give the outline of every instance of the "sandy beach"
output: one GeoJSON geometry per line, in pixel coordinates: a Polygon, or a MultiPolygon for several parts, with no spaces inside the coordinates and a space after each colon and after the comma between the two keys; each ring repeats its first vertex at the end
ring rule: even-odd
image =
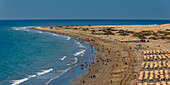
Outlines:
{"type": "MultiPolygon", "coordinates": [[[[62,26],[32,27],[30,29],[62,34],[65,35],[71,36],[89,43],[93,46],[94,46],[97,51],[98,55],[94,56],[96,57],[96,62],[91,64],[89,68],[87,73],[73,80],[72,81],[70,85],[135,85],[142,81],[138,81],[139,74],[141,70],[141,64],[143,61],[143,55],[144,57],[143,51],[148,50],[170,50],[170,24],[164,24],[162,25],[115,25],[99,26],[101,25],[95,26],[62,26]],[[145,42],[142,41],[144,40],[145,42]]],[[[167,82],[170,80],[166,81],[167,82]]]]}

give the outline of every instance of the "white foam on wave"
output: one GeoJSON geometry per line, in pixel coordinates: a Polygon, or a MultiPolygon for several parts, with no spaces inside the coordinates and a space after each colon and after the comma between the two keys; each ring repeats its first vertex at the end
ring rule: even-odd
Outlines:
{"type": "Polygon", "coordinates": [[[44,70],[41,72],[37,72],[37,75],[42,75],[48,73],[53,70],[52,67],[51,69],[45,70],[44,70]]]}
{"type": "Polygon", "coordinates": [[[29,29],[27,28],[33,27],[35,26],[27,26],[25,27],[12,27],[13,30],[20,30],[25,31],[29,31],[29,29]]]}
{"type": "Polygon", "coordinates": [[[45,84],[46,85],[47,85],[53,80],[59,77],[65,73],[70,69],[72,68],[70,67],[66,68],[68,69],[62,70],[57,71],[59,72],[63,72],[58,75],[48,80],[45,84]]]}
{"type": "Polygon", "coordinates": [[[67,57],[65,56],[64,56],[60,59],[63,60],[67,57]]]}
{"type": "Polygon", "coordinates": [[[76,64],[78,60],[75,56],[74,58],[74,62],[70,63],[69,63],[66,65],[76,64]]]}
{"type": "Polygon", "coordinates": [[[66,64],[69,65],[71,65],[71,63],[66,64]]]}
{"type": "Polygon", "coordinates": [[[36,31],[41,34],[42,33],[44,32],[41,31],[36,31]]]}
{"type": "Polygon", "coordinates": [[[28,28],[29,27],[12,27],[13,30],[24,30],[28,28]]]}
{"type": "MultiPolygon", "coordinates": [[[[32,27],[36,27],[34,26],[28,26],[24,27],[12,27],[13,30],[28,31],[30,31],[30,29],[28,28],[32,27]]],[[[54,33],[47,33],[52,35],[55,36],[59,36],[65,38],[67,39],[65,40],[70,40],[72,38],[69,36],[61,35],[54,33]]],[[[42,31],[35,30],[37,31],[34,32],[43,33],[42,31]]]]}
{"type": "Polygon", "coordinates": [[[79,42],[75,40],[75,42],[78,46],[82,48],[87,48],[84,46],[79,42]]]}
{"type": "Polygon", "coordinates": [[[74,58],[74,62],[71,64],[76,64],[78,60],[75,56],[74,58]]]}
{"type": "Polygon", "coordinates": [[[79,56],[77,55],[85,54],[83,53],[87,50],[82,50],[80,51],[75,53],[74,56],[79,56]]]}
{"type": "Polygon", "coordinates": [[[48,33],[54,36],[59,36],[65,38],[67,39],[65,40],[70,40],[72,38],[69,36],[61,35],[54,33],[48,33]]]}
{"type": "Polygon", "coordinates": [[[52,68],[47,70],[42,70],[42,72],[39,72],[35,75],[30,75],[26,78],[21,79],[17,80],[12,80],[12,84],[10,85],[17,85],[26,81],[30,79],[31,78],[36,77],[38,74],[38,76],[51,72],[53,69],[52,68]]]}
{"type": "Polygon", "coordinates": [[[68,36],[66,40],[70,40],[71,38],[68,36]]]}
{"type": "Polygon", "coordinates": [[[54,33],[50,33],[51,35],[56,36],[62,36],[54,33]]]}

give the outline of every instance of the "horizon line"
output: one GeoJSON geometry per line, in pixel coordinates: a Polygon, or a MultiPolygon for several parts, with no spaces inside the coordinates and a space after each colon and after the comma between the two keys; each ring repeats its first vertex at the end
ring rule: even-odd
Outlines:
{"type": "Polygon", "coordinates": [[[25,18],[21,19],[0,19],[1,20],[170,20],[169,18],[167,19],[155,19],[151,18],[149,19],[150,18],[146,18],[140,19],[141,18],[136,19],[132,19],[126,18],[122,19],[124,18],[121,18],[117,19],[119,18],[112,19],[104,18],[106,19],[102,18],[104,19],[100,18],[102,19],[94,19],[96,18],[92,19],[93,18],[89,19],[91,18],[87,19],[89,18],[85,19],[84,18],[80,19],[82,18],[78,19],[66,18],[61,19],[63,18],[25,18]]]}

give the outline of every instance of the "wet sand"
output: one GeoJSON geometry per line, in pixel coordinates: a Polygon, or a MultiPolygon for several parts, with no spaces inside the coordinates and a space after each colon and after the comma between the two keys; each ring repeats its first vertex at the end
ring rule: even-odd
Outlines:
{"type": "Polygon", "coordinates": [[[96,55],[96,62],[90,65],[91,66],[87,69],[88,71],[87,73],[71,81],[73,82],[69,85],[132,85],[136,83],[138,78],[137,74],[138,74],[140,69],[139,68],[141,64],[142,60],[141,59],[143,56],[142,51],[148,49],[164,49],[166,50],[170,48],[170,43],[167,42],[170,40],[150,40],[150,42],[141,42],[135,43],[137,42],[123,43],[118,40],[129,39],[137,39],[133,37],[129,35],[130,36],[121,36],[116,33],[114,34],[116,35],[94,35],[90,32],[95,29],[96,30],[109,27],[112,27],[117,30],[123,29],[135,31],[150,30],[156,31],[160,30],[164,30],[170,27],[170,25],[166,24],[164,25],[127,25],[99,26],[63,26],[43,27],[33,27],[30,29],[38,30],[66,35],[71,36],[89,43],[94,46],[97,51],[98,55],[96,55]],[[85,31],[84,29],[88,29],[87,28],[89,29],[85,31]],[[141,47],[138,46],[140,43],[141,47]],[[95,77],[92,76],[96,75],[95,76],[95,77]]]}

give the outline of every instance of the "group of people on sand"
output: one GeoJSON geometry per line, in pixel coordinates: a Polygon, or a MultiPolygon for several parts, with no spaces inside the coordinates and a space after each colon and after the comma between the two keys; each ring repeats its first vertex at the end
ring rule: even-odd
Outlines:
{"type": "MultiPolygon", "coordinates": [[[[100,59],[95,62],[91,62],[89,65],[89,67],[91,66],[90,65],[100,62],[104,65],[108,66],[107,65],[107,63],[112,62],[112,59],[108,57],[111,55],[111,48],[105,48],[105,46],[103,45],[100,46],[95,39],[92,39],[88,38],[84,40],[90,43],[91,43],[91,51],[93,54],[94,50],[93,52],[93,47],[98,47],[99,46],[103,48],[96,48],[97,51],[104,53],[104,54],[97,59],[100,59]]],[[[89,78],[93,78],[92,79],[96,78],[96,73],[100,72],[96,69],[93,69],[94,72],[96,72],[90,75],[89,74],[89,78]]],[[[116,65],[112,65],[111,69],[112,68],[118,67],[118,64],[114,64],[116,65]]],[[[83,66],[86,66],[88,64],[86,62],[80,66],[83,68],[83,66]]],[[[82,83],[85,83],[85,80],[82,80],[82,83]]],[[[91,71],[91,69],[89,68],[88,71],[91,71]]],[[[104,71],[106,69],[103,68],[102,70],[104,71]]],[[[111,81],[113,80],[109,81],[111,83],[114,81],[111,81]]]]}

